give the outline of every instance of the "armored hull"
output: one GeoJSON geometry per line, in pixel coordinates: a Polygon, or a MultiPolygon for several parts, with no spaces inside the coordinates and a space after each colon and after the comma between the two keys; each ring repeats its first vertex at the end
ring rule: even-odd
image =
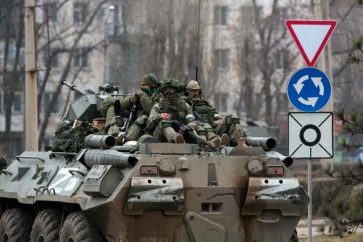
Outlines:
{"type": "Polygon", "coordinates": [[[45,152],[25,152],[16,158],[0,175],[0,191],[2,214],[0,225],[0,241],[12,241],[15,235],[8,225],[12,223],[8,217],[28,218],[19,220],[16,226],[18,230],[15,241],[105,241],[140,242],[198,242],[285,241],[289,240],[307,204],[307,197],[305,192],[283,161],[283,156],[271,155],[259,147],[232,148],[226,147],[214,152],[201,151],[196,144],[144,143],[137,149],[114,147],[110,149],[83,149],[79,153],[45,152]],[[47,219],[54,222],[51,230],[44,224],[47,219]]]}

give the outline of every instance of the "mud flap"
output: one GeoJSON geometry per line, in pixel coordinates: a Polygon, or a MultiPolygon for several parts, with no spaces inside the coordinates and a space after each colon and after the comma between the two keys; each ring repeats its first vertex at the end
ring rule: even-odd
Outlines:
{"type": "Polygon", "coordinates": [[[261,177],[251,177],[249,180],[248,192],[246,198],[242,211],[243,220],[245,225],[246,241],[261,242],[276,241],[276,242],[280,241],[284,242],[288,241],[296,226],[308,202],[308,197],[305,191],[300,185],[297,178],[287,178],[283,177],[279,178],[261,177]]]}

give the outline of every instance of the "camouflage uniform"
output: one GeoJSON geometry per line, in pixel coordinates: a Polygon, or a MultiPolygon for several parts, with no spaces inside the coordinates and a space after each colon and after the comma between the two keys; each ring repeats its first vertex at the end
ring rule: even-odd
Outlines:
{"type": "Polygon", "coordinates": [[[72,122],[70,121],[64,121],[60,124],[58,126],[55,132],[55,136],[53,142],[52,151],[57,152],[61,151],[70,152],[79,152],[84,146],[84,140],[87,135],[92,134],[99,133],[99,130],[93,127],[89,122],[83,121],[76,121],[76,120],[72,122]]]}
{"type": "Polygon", "coordinates": [[[245,137],[244,132],[240,124],[239,118],[231,114],[224,118],[221,117],[213,106],[206,100],[205,100],[201,94],[201,90],[199,84],[195,81],[191,80],[186,85],[186,89],[187,95],[185,99],[187,103],[191,105],[194,111],[198,113],[202,118],[206,122],[212,126],[214,133],[219,134],[217,135],[223,136],[224,134],[228,134],[230,138],[230,143],[234,146],[238,144],[240,139],[241,141],[245,137]],[[199,91],[193,96],[189,96],[190,91],[199,91]]]}
{"type": "Polygon", "coordinates": [[[136,111],[135,119],[129,128],[126,134],[125,139],[127,141],[133,140],[137,140],[142,134],[142,130],[145,128],[146,122],[150,113],[152,105],[152,101],[150,97],[146,94],[141,91],[139,91],[133,96],[124,97],[121,101],[121,107],[124,109],[129,109],[129,111],[134,104],[136,102],[136,111]],[[136,100],[135,102],[135,96],[137,96],[137,102],[136,100]]]}
{"type": "MultiPolygon", "coordinates": [[[[120,101],[119,100],[111,96],[107,96],[101,103],[101,112],[104,118],[105,117],[106,118],[105,125],[105,132],[108,133],[109,128],[115,125],[115,121],[116,120],[113,118],[117,116],[115,110],[116,103],[120,101]]],[[[120,124],[118,124],[119,130],[120,131],[122,130],[120,130],[123,125],[122,119],[119,120],[122,120],[120,124]]]]}
{"type": "Polygon", "coordinates": [[[193,128],[196,128],[196,125],[194,117],[192,113],[192,109],[183,99],[178,96],[177,91],[178,81],[174,79],[166,79],[163,83],[161,89],[163,95],[157,104],[155,104],[151,110],[149,118],[147,122],[147,130],[153,131],[153,135],[159,138],[160,141],[165,141],[179,143],[185,142],[184,141],[183,137],[174,130],[171,126],[170,120],[174,120],[187,125],[193,128]],[[174,96],[172,100],[163,93],[169,90],[174,92],[174,96]],[[169,118],[166,120],[162,119],[164,114],[168,114],[169,118]]]}
{"type": "MultiPolygon", "coordinates": [[[[125,141],[136,140],[141,136],[146,125],[146,121],[150,113],[153,104],[151,96],[157,89],[157,79],[155,75],[151,74],[146,74],[140,81],[141,87],[140,91],[136,92],[134,96],[128,96],[124,97],[119,100],[121,110],[131,110],[132,106],[136,104],[136,109],[135,118],[129,128],[125,136],[125,141]]],[[[118,121],[114,118],[115,116],[115,108],[109,105],[106,115],[106,126],[118,121]]],[[[110,100],[106,100],[103,102],[104,106],[108,106],[107,105],[106,101],[111,102],[110,100]]],[[[112,128],[108,134],[115,132],[112,128]]],[[[113,104],[117,101],[115,98],[113,104]]]]}

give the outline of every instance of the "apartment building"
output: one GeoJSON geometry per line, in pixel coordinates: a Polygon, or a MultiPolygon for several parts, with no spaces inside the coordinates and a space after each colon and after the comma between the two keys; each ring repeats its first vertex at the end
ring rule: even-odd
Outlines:
{"type": "MultiPolygon", "coordinates": [[[[173,77],[177,78],[182,82],[196,78],[196,69],[198,66],[198,79],[201,83],[207,97],[221,113],[237,113],[245,118],[246,110],[245,97],[251,95],[257,118],[263,118],[264,108],[262,89],[264,85],[262,74],[258,69],[261,45],[256,27],[257,21],[267,19],[272,10],[270,4],[263,1],[257,1],[257,8],[251,1],[215,0],[206,1],[144,0],[95,1],[85,0],[69,1],[49,0],[38,1],[36,10],[38,79],[41,94],[39,130],[45,129],[42,147],[49,146],[57,124],[64,114],[67,106],[77,95],[64,87],[58,88],[61,78],[82,88],[97,91],[97,87],[107,82],[119,86],[121,93],[132,93],[138,89],[138,81],[143,74],[151,72],[157,74],[160,78],[173,77]],[[247,39],[249,43],[249,53],[245,53],[247,39]],[[44,126],[44,119],[49,123],[44,126]],[[245,69],[249,62],[250,68],[245,69]]],[[[13,153],[17,153],[23,149],[24,95],[23,85],[19,85],[14,93],[11,131],[14,138],[13,153]]],[[[287,1],[280,1],[276,8],[273,28],[277,28],[277,33],[283,31],[285,19],[296,16],[296,8],[307,10],[308,5],[298,1],[287,1]]],[[[270,50],[274,60],[269,62],[273,70],[273,78],[280,76],[286,62],[288,54],[284,48],[284,39],[281,44],[270,50]]],[[[4,133],[5,115],[2,111],[5,104],[2,92],[0,92],[0,137],[4,133]]],[[[14,50],[8,50],[11,57],[14,50]]]]}

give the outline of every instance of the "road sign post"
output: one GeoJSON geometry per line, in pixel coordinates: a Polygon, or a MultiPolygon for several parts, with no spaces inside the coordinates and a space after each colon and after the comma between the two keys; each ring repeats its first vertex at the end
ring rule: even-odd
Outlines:
{"type": "MultiPolygon", "coordinates": [[[[312,68],[315,64],[336,26],[336,21],[328,20],[287,20],[285,23],[288,29],[303,57],[305,62],[310,68],[304,68],[296,72],[290,79],[287,89],[288,98],[294,107],[303,112],[316,112],[322,109],[328,102],[331,96],[331,87],[330,82],[326,74],[316,68],[312,68]]],[[[308,194],[310,199],[308,207],[308,241],[312,242],[312,158],[332,158],[334,154],[333,137],[332,113],[304,113],[308,116],[301,116],[302,113],[289,113],[289,156],[297,158],[308,158],[308,194]],[[290,136],[290,131],[297,132],[296,134],[290,136]]]]}
{"type": "Polygon", "coordinates": [[[333,118],[333,113],[329,112],[315,112],[311,113],[307,112],[291,112],[288,116],[288,120],[289,132],[288,136],[289,140],[289,156],[293,158],[304,158],[308,159],[308,195],[310,199],[308,207],[308,240],[312,242],[312,159],[319,158],[332,158],[334,154],[333,118]]]}

